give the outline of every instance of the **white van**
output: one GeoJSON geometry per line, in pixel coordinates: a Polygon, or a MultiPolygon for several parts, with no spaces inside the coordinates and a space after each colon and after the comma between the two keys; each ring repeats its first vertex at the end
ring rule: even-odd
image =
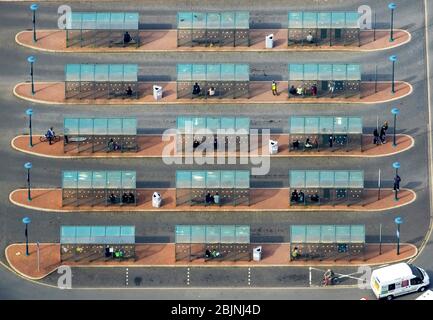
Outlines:
{"type": "Polygon", "coordinates": [[[430,284],[429,277],[426,272],[422,269],[413,265],[405,263],[399,263],[394,265],[388,266],[374,270],[371,276],[370,284],[375,296],[379,299],[385,298],[389,300],[393,299],[394,297],[418,291],[422,292],[426,290],[430,284]]]}

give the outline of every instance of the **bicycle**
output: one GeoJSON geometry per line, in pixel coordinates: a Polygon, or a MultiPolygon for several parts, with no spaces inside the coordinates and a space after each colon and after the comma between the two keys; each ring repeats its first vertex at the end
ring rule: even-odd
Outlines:
{"type": "MultiPolygon", "coordinates": [[[[47,142],[50,140],[44,135],[42,136],[40,136],[40,142],[47,142]]],[[[52,142],[59,142],[61,139],[61,137],[59,136],[55,136],[52,138],[52,142]]]]}

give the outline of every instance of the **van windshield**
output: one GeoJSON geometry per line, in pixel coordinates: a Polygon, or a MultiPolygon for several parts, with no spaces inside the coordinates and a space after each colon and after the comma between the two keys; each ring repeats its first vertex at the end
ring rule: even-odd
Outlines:
{"type": "Polygon", "coordinates": [[[421,271],[416,267],[410,264],[409,263],[409,267],[410,267],[412,272],[414,276],[422,280],[424,280],[424,277],[421,271]]]}

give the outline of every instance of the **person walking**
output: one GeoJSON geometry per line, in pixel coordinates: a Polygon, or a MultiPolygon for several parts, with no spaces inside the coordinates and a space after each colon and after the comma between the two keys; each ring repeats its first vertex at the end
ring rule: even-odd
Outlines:
{"type": "Polygon", "coordinates": [[[396,175],[394,178],[394,191],[400,191],[400,185],[401,179],[399,175],[396,175]]]}
{"type": "Polygon", "coordinates": [[[376,127],[373,132],[373,136],[374,136],[373,142],[375,145],[379,145],[379,133],[376,127]]]}
{"type": "Polygon", "coordinates": [[[273,79],[271,87],[272,91],[272,94],[275,96],[279,95],[278,94],[277,89],[277,85],[275,81],[273,79]]]}

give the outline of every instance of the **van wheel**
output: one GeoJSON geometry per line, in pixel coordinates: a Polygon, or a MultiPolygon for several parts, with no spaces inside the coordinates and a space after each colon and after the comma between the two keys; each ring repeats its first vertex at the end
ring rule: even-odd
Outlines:
{"type": "Polygon", "coordinates": [[[422,292],[424,292],[426,289],[426,287],[422,287],[417,291],[422,292]]]}
{"type": "Polygon", "coordinates": [[[390,295],[385,298],[389,301],[392,300],[393,300],[394,296],[393,298],[393,295],[390,295]]]}

